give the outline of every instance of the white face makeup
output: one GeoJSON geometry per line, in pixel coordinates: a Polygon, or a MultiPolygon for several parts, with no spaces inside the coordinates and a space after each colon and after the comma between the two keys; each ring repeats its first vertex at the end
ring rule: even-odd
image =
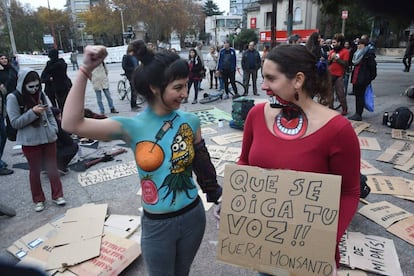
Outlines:
{"type": "Polygon", "coordinates": [[[40,86],[40,82],[36,80],[37,81],[32,81],[26,84],[25,87],[26,91],[31,94],[34,94],[39,90],[40,86]]]}

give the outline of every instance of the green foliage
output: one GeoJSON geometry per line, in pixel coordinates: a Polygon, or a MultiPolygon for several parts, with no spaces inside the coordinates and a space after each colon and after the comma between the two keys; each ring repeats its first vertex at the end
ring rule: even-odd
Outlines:
{"type": "Polygon", "coordinates": [[[218,5],[212,1],[210,0],[208,1],[206,1],[205,5],[203,7],[203,12],[205,15],[206,16],[221,15],[225,12],[224,11],[220,11],[218,5]]]}
{"type": "Polygon", "coordinates": [[[248,43],[252,41],[253,41],[256,43],[257,43],[259,39],[258,35],[254,30],[250,29],[244,29],[237,35],[232,35],[230,38],[231,40],[234,39],[234,47],[240,50],[243,50],[248,43]]]}

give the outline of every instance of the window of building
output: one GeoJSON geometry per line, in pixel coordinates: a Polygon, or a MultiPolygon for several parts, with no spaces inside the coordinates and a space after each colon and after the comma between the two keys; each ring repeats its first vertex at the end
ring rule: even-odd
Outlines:
{"type": "Polygon", "coordinates": [[[302,20],[301,17],[301,9],[302,8],[299,7],[295,8],[293,17],[293,21],[296,22],[300,22],[302,20]]]}

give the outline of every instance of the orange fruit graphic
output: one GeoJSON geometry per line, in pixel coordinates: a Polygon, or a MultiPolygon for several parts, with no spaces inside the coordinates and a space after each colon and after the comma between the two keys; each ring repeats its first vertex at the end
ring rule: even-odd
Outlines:
{"type": "Polygon", "coordinates": [[[158,169],[161,165],[164,159],[164,152],[160,146],[150,141],[145,141],[137,143],[135,151],[135,157],[137,165],[144,170],[150,172],[158,169]]]}

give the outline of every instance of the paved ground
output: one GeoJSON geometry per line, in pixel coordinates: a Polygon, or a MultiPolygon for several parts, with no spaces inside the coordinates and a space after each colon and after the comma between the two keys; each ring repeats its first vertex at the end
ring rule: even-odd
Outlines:
{"type": "MultiPolygon", "coordinates": [[[[28,171],[23,169],[16,169],[13,175],[0,177],[0,202],[14,208],[18,215],[12,218],[0,217],[0,259],[12,263],[17,263],[16,259],[7,252],[6,248],[17,239],[65,212],[69,208],[77,207],[87,202],[100,203],[109,203],[109,213],[135,215],[139,214],[138,183],[135,175],[86,187],[80,186],[77,180],[77,173],[72,171],[67,175],[62,177],[65,197],[69,203],[64,207],[57,207],[50,202],[50,191],[47,179],[43,178],[44,182],[43,186],[48,199],[46,203],[46,209],[40,213],[34,212],[28,181],[28,171]]],[[[393,111],[397,106],[405,105],[414,110],[414,101],[400,95],[407,87],[414,84],[413,72],[409,73],[402,73],[401,58],[378,57],[378,76],[373,85],[376,96],[375,102],[376,110],[372,113],[364,113],[364,120],[377,129],[377,134],[363,132],[364,136],[377,138],[383,150],[392,143],[389,128],[381,125],[383,111],[393,111]]],[[[217,231],[216,222],[210,209],[207,214],[207,227],[205,236],[192,268],[191,275],[228,275],[251,276],[256,275],[254,271],[238,268],[216,261],[216,249],[217,231]]],[[[414,275],[414,250],[413,246],[390,234],[382,227],[357,214],[350,225],[349,230],[386,237],[394,240],[401,266],[405,276],[414,275]]],[[[127,116],[133,115],[127,102],[119,100],[116,94],[116,83],[120,79],[121,64],[109,64],[111,89],[116,108],[120,111],[120,115],[127,116]]],[[[413,180],[413,175],[394,170],[390,164],[374,161],[380,152],[362,150],[362,157],[376,167],[384,171],[384,175],[402,176],[413,180]]],[[[387,200],[404,209],[414,213],[414,206],[412,202],[389,196],[370,194],[366,200],[373,202],[387,200]]],[[[3,160],[11,165],[25,162],[24,157],[12,148],[15,143],[7,142],[3,160]]],[[[230,113],[231,109],[231,100],[223,100],[208,105],[194,104],[188,104],[181,106],[185,110],[195,110],[214,106],[230,113]]],[[[147,275],[141,257],[130,265],[121,275],[127,276],[132,275],[147,275]]],[[[93,169],[101,168],[121,162],[133,160],[131,154],[127,153],[116,157],[116,161],[96,165],[93,169]]],[[[86,106],[96,111],[97,107],[94,92],[88,84],[86,106]]],[[[121,142],[119,141],[108,143],[100,143],[100,149],[110,149],[121,142]]],[[[212,125],[222,134],[233,131],[226,123],[222,129],[212,125]]],[[[354,110],[354,96],[347,96],[351,115],[354,110]]],[[[68,74],[74,78],[74,72],[69,67],[68,74]]],[[[206,135],[206,143],[213,143],[206,135]]],[[[263,92],[259,99],[266,99],[263,92]]],[[[84,150],[84,155],[93,152],[84,150]]],[[[205,80],[202,87],[208,87],[205,80]]],[[[232,146],[240,146],[239,142],[232,146]]]]}

